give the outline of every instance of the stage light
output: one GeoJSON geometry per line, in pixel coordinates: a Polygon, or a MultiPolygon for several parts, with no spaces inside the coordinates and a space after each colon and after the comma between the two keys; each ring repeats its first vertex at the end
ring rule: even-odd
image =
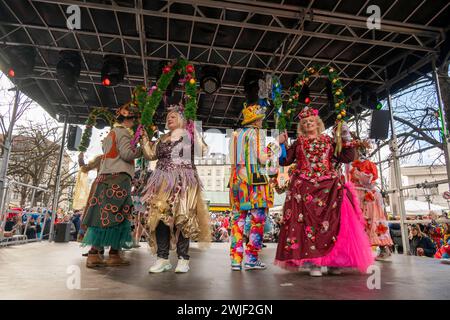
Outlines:
{"type": "Polygon", "coordinates": [[[370,92],[368,96],[367,104],[367,108],[373,110],[381,110],[383,106],[381,102],[379,101],[377,96],[376,93],[372,92],[370,92]]]}
{"type": "Polygon", "coordinates": [[[221,86],[220,79],[220,70],[218,67],[214,66],[203,66],[201,71],[200,86],[204,92],[209,93],[207,94],[212,94],[217,91],[220,87],[221,86]]]}
{"type": "Polygon", "coordinates": [[[110,55],[104,56],[104,61],[103,66],[101,72],[101,81],[104,86],[112,87],[117,85],[124,80],[125,67],[124,62],[122,57],[118,56],[110,55]]]}
{"type": "Polygon", "coordinates": [[[74,87],[77,83],[80,75],[81,67],[81,58],[78,52],[74,51],[65,50],[60,52],[60,60],[58,63],[56,68],[57,72],[57,78],[62,82],[68,87],[74,87]]]}
{"type": "Polygon", "coordinates": [[[10,65],[8,71],[8,76],[11,78],[23,78],[28,76],[32,74],[35,64],[36,52],[34,48],[29,46],[19,46],[15,47],[9,47],[7,50],[7,54],[10,61],[10,65]]]}
{"type": "Polygon", "coordinates": [[[308,104],[311,102],[310,94],[310,90],[308,85],[304,84],[306,85],[303,85],[301,91],[299,95],[299,102],[303,103],[308,104]]]}

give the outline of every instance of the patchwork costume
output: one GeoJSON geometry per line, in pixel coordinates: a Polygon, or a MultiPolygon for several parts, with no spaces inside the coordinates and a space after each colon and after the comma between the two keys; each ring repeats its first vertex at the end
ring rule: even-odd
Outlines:
{"type": "MultiPolygon", "coordinates": [[[[244,254],[243,241],[243,237],[245,222],[248,215],[250,215],[250,229],[245,252],[246,256],[246,266],[250,267],[261,264],[258,258],[258,253],[262,247],[265,220],[268,213],[268,209],[273,206],[273,200],[274,196],[265,173],[263,165],[260,161],[261,156],[265,154],[264,147],[264,141],[261,128],[249,127],[239,129],[234,133],[230,143],[230,156],[232,160],[232,169],[230,179],[230,203],[232,207],[231,240],[230,252],[232,269],[240,270],[244,254]]],[[[257,105],[252,105],[244,109],[244,125],[251,123],[256,120],[264,117],[262,109],[257,105]]]]}

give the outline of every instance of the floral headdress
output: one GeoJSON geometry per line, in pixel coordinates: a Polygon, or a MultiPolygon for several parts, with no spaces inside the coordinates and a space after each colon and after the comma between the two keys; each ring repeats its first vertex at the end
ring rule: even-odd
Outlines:
{"type": "Polygon", "coordinates": [[[140,113],[138,108],[130,102],[128,102],[117,109],[117,110],[115,115],[117,119],[120,116],[127,118],[140,117],[140,113]]]}
{"type": "Polygon", "coordinates": [[[177,113],[184,119],[185,119],[184,112],[184,106],[180,103],[178,104],[174,104],[170,105],[167,109],[169,114],[173,112],[177,113]]]}
{"type": "Polygon", "coordinates": [[[307,118],[313,116],[317,116],[319,115],[319,111],[310,107],[306,107],[300,112],[299,117],[301,119],[307,118]]]}

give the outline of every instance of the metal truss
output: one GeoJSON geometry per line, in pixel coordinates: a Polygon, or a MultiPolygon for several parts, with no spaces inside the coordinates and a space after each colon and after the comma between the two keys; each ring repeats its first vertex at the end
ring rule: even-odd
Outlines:
{"type": "MultiPolygon", "coordinates": [[[[242,81],[247,68],[290,78],[314,63],[333,66],[338,70],[341,79],[347,83],[365,83],[381,89],[387,86],[384,75],[387,68],[394,63],[400,64],[399,73],[389,81],[389,85],[403,78],[406,74],[402,68],[409,54],[418,55],[418,67],[428,62],[437,51],[438,46],[444,39],[445,29],[430,26],[433,20],[448,8],[450,3],[443,5],[439,12],[425,24],[415,24],[408,21],[422,6],[430,5],[431,0],[423,0],[418,7],[412,8],[407,18],[402,21],[391,21],[382,19],[382,31],[367,30],[364,10],[370,2],[365,2],[356,14],[337,12],[342,0],[338,2],[330,12],[314,8],[314,0],[310,1],[307,7],[288,5],[282,0],[278,3],[258,1],[229,0],[223,1],[201,0],[169,0],[157,10],[144,9],[144,0],[134,0],[134,6],[124,6],[113,0],[111,4],[72,0],[26,0],[39,19],[39,23],[24,23],[4,1],[5,6],[17,22],[0,22],[0,26],[7,30],[0,38],[0,46],[13,46],[26,45],[36,47],[40,61],[36,69],[37,75],[34,79],[54,82],[64,99],[57,106],[84,107],[88,111],[91,106],[104,104],[99,89],[101,85],[99,70],[90,69],[86,59],[87,55],[100,55],[114,54],[124,57],[126,71],[125,82],[119,85],[131,91],[135,85],[157,80],[148,74],[148,61],[172,60],[174,51],[198,65],[215,65],[223,69],[222,84],[231,70],[240,70],[239,80],[234,83],[224,83],[214,96],[210,111],[206,118],[206,125],[212,119],[217,118],[216,105],[219,97],[228,97],[222,119],[234,119],[238,124],[239,118],[229,113],[233,105],[244,98],[242,81]],[[74,104],[66,94],[57,80],[55,68],[46,61],[46,51],[75,50],[80,52],[84,68],[79,83],[94,89],[96,101],[88,101],[79,93],[84,105],[74,104]],[[72,30],[48,25],[37,8],[36,3],[45,3],[57,6],[64,17],[66,5],[77,5],[86,10],[93,29],[72,30]],[[114,22],[119,33],[100,32],[92,15],[92,10],[104,10],[114,13],[114,22]],[[148,37],[144,20],[147,16],[166,19],[165,37],[148,37]],[[189,41],[176,41],[169,36],[172,21],[189,21],[190,27],[185,31],[189,36],[189,41]],[[214,25],[211,44],[198,43],[194,31],[195,25],[200,23],[214,25]],[[239,32],[233,44],[216,43],[218,33],[221,26],[238,28],[239,32]],[[136,35],[123,34],[118,14],[134,15],[136,22],[136,35]],[[279,34],[283,40],[274,51],[266,51],[259,46],[269,33],[279,34]],[[254,30],[260,35],[252,50],[241,46],[243,32],[254,30]],[[304,55],[303,48],[316,39],[327,40],[313,55],[304,55]],[[336,42],[347,43],[346,47],[331,59],[322,54],[336,42]],[[52,41],[44,45],[32,37],[32,31],[47,31],[52,41]],[[175,13],[172,7],[178,4],[189,5],[194,14],[175,13]],[[87,47],[82,40],[83,36],[96,37],[98,48],[87,47]],[[11,40],[16,32],[26,32],[29,42],[24,43],[11,40]],[[64,47],[59,45],[59,41],[70,36],[75,40],[75,47],[64,47]],[[244,12],[245,18],[239,21],[227,18],[227,12],[244,12]],[[395,50],[400,51],[387,65],[380,60],[395,50]],[[355,45],[363,45],[365,49],[356,56],[348,55],[355,45]],[[130,74],[130,63],[142,65],[140,74],[130,74]],[[263,16],[268,18],[265,23],[251,22],[255,16],[263,16]],[[382,47],[387,50],[381,55],[371,55],[374,49],[382,47]],[[213,17],[208,16],[208,11],[211,7],[219,13],[213,17]],[[112,50],[110,44],[120,42],[120,50],[112,50]],[[316,23],[314,30],[305,27],[306,22],[316,23]],[[336,27],[338,31],[330,32],[329,26],[336,27]],[[302,70],[297,70],[295,65],[302,65],[302,70]],[[356,71],[349,72],[349,68],[356,71]],[[216,59],[212,60],[213,53],[216,59]]],[[[326,96],[322,90],[312,95],[313,102],[320,107],[326,105],[326,96]]],[[[123,103],[113,87],[112,91],[116,105],[123,103]]],[[[383,19],[399,1],[395,0],[383,14],[383,19]]],[[[55,104],[55,100],[47,96],[49,105],[55,104]]]]}

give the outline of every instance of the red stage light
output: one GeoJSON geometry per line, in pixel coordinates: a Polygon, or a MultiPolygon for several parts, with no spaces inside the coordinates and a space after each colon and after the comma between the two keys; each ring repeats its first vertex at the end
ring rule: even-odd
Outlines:
{"type": "Polygon", "coordinates": [[[306,97],[305,100],[305,104],[309,104],[311,101],[309,97],[306,97]]]}
{"type": "Polygon", "coordinates": [[[106,79],[103,79],[102,84],[105,86],[110,86],[111,82],[108,78],[104,78],[106,79]]]}
{"type": "Polygon", "coordinates": [[[15,71],[11,68],[10,70],[9,68],[8,75],[8,76],[12,78],[15,77],[15,71]]]}

